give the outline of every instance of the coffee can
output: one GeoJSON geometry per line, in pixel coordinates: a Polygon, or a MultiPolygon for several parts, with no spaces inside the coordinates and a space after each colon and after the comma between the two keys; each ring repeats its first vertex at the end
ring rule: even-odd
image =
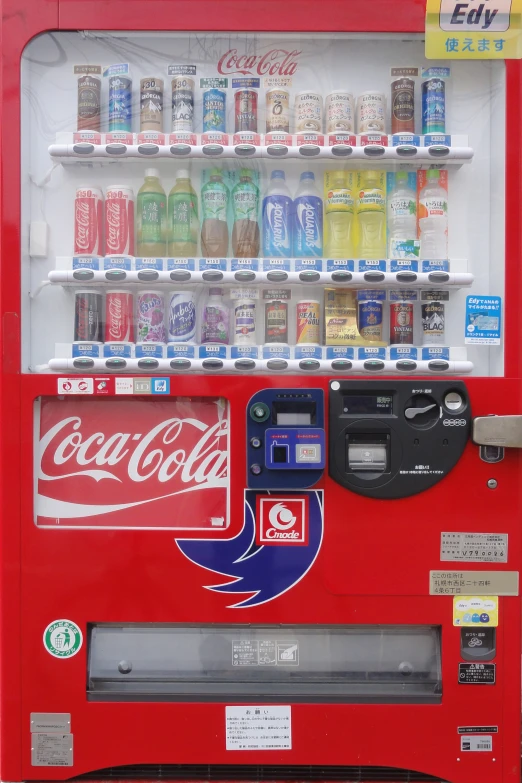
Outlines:
{"type": "Polygon", "coordinates": [[[215,88],[207,89],[203,94],[203,133],[212,132],[226,132],[226,91],[215,88]]]}
{"type": "Polygon", "coordinates": [[[323,110],[322,97],[319,93],[307,91],[303,91],[296,94],[294,106],[295,124],[295,133],[321,133],[323,122],[323,110]]]}
{"type": "Polygon", "coordinates": [[[114,132],[118,131],[127,132],[132,132],[132,81],[129,75],[124,75],[116,74],[109,77],[109,123],[108,128],[109,132],[114,132]]]}
{"type": "Polygon", "coordinates": [[[234,345],[257,345],[256,330],[256,304],[255,300],[247,299],[243,299],[234,301],[234,345]]]}
{"type": "Polygon", "coordinates": [[[172,132],[192,132],[194,129],[194,106],[195,84],[194,80],[186,76],[180,75],[174,77],[171,82],[172,90],[172,132]]]}
{"type": "Polygon", "coordinates": [[[414,318],[413,303],[405,301],[390,302],[390,345],[413,345],[413,332],[414,318]]]}
{"type": "Polygon", "coordinates": [[[391,87],[391,116],[392,134],[407,133],[415,133],[415,110],[414,95],[415,81],[406,77],[402,77],[392,82],[391,87]]]}
{"type": "Polygon", "coordinates": [[[90,74],[85,74],[78,77],[78,102],[77,127],[78,131],[85,130],[100,131],[101,105],[101,79],[97,76],[90,74]]]}
{"type": "Polygon", "coordinates": [[[320,345],[320,301],[310,299],[298,301],[296,308],[296,344],[301,344],[320,345]]]}
{"type": "Polygon", "coordinates": [[[365,300],[358,302],[358,326],[360,335],[367,341],[378,342],[382,341],[383,313],[383,304],[379,301],[365,300]]]}
{"type": "Polygon", "coordinates": [[[289,133],[290,125],[290,117],[289,102],[290,96],[289,91],[278,88],[274,88],[266,92],[266,133],[277,132],[289,133]]]}
{"type": "Polygon", "coordinates": [[[423,341],[423,345],[444,345],[445,341],[445,307],[444,302],[438,301],[429,301],[421,303],[423,341]]]}
{"type": "Polygon", "coordinates": [[[353,133],[355,125],[354,99],[351,93],[344,91],[336,91],[327,95],[325,102],[325,114],[326,134],[349,133],[353,133]]]}
{"type": "Polygon", "coordinates": [[[251,89],[241,89],[236,91],[234,95],[235,117],[235,132],[248,131],[257,133],[258,108],[258,95],[256,91],[251,89]]]}
{"type": "Polygon", "coordinates": [[[154,77],[147,77],[140,80],[140,131],[146,131],[150,130],[162,132],[163,127],[163,92],[164,84],[162,79],[154,77]]]}
{"type": "Polygon", "coordinates": [[[368,133],[386,133],[386,96],[382,93],[369,91],[363,93],[358,97],[357,104],[357,131],[359,134],[368,133]]]}

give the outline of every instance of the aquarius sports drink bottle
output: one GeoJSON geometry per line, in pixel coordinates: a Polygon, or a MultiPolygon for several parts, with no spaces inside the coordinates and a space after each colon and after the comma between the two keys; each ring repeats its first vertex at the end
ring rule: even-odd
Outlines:
{"type": "Polygon", "coordinates": [[[286,184],[284,170],[273,170],[271,176],[270,185],[263,200],[262,211],[263,254],[267,257],[289,257],[292,251],[291,234],[292,200],[289,189],[286,184]]]}
{"type": "Polygon", "coordinates": [[[299,185],[294,202],[294,220],[293,243],[294,248],[293,255],[300,258],[307,257],[322,257],[323,251],[323,202],[315,184],[315,178],[313,172],[303,172],[301,176],[299,185]]]}
{"type": "Polygon", "coordinates": [[[221,169],[212,169],[209,180],[203,187],[201,193],[202,212],[201,249],[203,257],[217,258],[227,256],[229,240],[227,217],[229,190],[223,182],[221,169]]]}
{"type": "Polygon", "coordinates": [[[370,171],[358,172],[358,183],[357,212],[359,235],[358,257],[362,259],[381,259],[386,257],[386,225],[384,172],[370,171]]]}
{"type": "Polygon", "coordinates": [[[421,252],[422,258],[429,260],[447,259],[448,255],[447,239],[448,219],[448,197],[447,190],[440,184],[440,175],[438,170],[433,169],[426,172],[426,183],[419,195],[419,224],[421,235],[421,252]]]}
{"type": "Polygon", "coordinates": [[[249,169],[242,169],[240,173],[240,179],[232,191],[232,199],[234,218],[232,238],[233,255],[239,258],[249,258],[258,256],[260,247],[260,235],[258,221],[259,199],[259,189],[253,182],[249,169]]]}
{"type": "Polygon", "coordinates": [[[324,183],[325,201],[324,203],[325,211],[324,251],[327,258],[351,258],[353,254],[353,245],[352,236],[353,232],[354,202],[352,188],[352,173],[340,171],[326,171],[324,183]]]}
{"type": "Polygon", "coordinates": [[[165,192],[159,180],[159,171],[155,169],[145,169],[145,182],[138,191],[137,200],[137,257],[166,257],[166,197],[165,192]]]}
{"type": "Polygon", "coordinates": [[[404,241],[416,240],[417,235],[416,195],[408,183],[408,173],[400,171],[395,174],[395,186],[388,195],[387,209],[388,227],[389,257],[394,258],[393,248],[397,240],[404,241]]]}
{"type": "Polygon", "coordinates": [[[198,226],[198,211],[197,196],[192,186],[188,170],[181,170],[177,172],[176,181],[168,196],[168,254],[178,257],[188,257],[197,254],[198,226]]]}

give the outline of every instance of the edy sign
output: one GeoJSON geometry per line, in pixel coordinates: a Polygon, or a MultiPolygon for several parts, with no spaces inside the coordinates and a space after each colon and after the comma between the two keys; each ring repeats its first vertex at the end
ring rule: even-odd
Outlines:
{"type": "Polygon", "coordinates": [[[515,59],[522,57],[521,25],[522,0],[427,0],[426,25],[426,57],[433,59],[515,59]]]}

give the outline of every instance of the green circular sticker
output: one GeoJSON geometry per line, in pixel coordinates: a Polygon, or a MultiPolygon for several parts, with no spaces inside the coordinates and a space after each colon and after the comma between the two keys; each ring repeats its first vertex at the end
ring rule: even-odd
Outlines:
{"type": "Polygon", "coordinates": [[[43,639],[44,645],[47,651],[56,658],[69,658],[75,655],[81,649],[83,638],[82,633],[79,627],[74,623],[68,620],[63,619],[55,621],[48,625],[44,632],[43,639]]]}

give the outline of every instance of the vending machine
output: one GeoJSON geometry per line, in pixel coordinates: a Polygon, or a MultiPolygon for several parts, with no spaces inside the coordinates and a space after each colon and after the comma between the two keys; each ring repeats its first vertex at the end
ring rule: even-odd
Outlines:
{"type": "MultiPolygon", "coordinates": [[[[1,536],[1,779],[5,781],[118,780],[426,781],[456,783],[520,783],[521,604],[519,599],[522,415],[521,69],[519,60],[426,59],[423,2],[409,0],[257,2],[90,0],[3,0],[1,90],[1,536]]],[[[443,1],[447,24],[478,25],[491,48],[501,52],[506,9],[443,1]]]]}

